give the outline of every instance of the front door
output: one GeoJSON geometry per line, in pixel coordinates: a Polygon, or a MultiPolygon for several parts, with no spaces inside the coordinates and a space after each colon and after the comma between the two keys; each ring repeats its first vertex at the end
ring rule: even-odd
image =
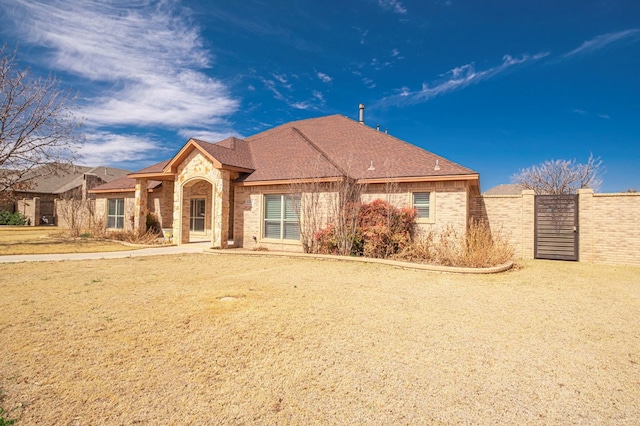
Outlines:
{"type": "Polygon", "coordinates": [[[198,232],[205,233],[205,199],[203,198],[190,199],[190,231],[194,232],[198,232]]]}

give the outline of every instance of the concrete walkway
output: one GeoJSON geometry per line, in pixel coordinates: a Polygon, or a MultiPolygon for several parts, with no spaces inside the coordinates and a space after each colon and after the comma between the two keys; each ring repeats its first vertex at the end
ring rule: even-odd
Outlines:
{"type": "Polygon", "coordinates": [[[0,255],[0,263],[34,262],[41,261],[87,260],[88,259],[108,259],[149,256],[173,254],[192,253],[202,253],[211,246],[211,242],[200,242],[196,243],[191,243],[178,246],[168,246],[152,247],[127,251],[88,253],[45,254],[21,255],[0,255]]]}

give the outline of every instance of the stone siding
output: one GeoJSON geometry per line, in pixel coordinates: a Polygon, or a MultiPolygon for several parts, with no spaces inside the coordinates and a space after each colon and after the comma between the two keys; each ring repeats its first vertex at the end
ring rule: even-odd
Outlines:
{"type": "Polygon", "coordinates": [[[228,225],[229,206],[228,195],[224,198],[222,195],[225,188],[229,188],[229,180],[233,177],[229,171],[216,169],[211,161],[195,149],[178,167],[176,180],[174,184],[173,218],[174,240],[178,245],[190,241],[190,227],[189,218],[191,197],[201,198],[206,191],[206,210],[205,227],[207,237],[211,239],[212,247],[227,247],[228,241],[228,226],[223,226],[224,224],[228,225]]]}

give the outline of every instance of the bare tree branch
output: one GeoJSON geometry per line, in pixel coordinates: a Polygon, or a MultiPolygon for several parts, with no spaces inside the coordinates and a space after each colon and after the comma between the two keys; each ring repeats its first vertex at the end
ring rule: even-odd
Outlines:
{"type": "Polygon", "coordinates": [[[83,143],[84,137],[80,130],[82,122],[75,117],[72,111],[74,99],[70,92],[61,90],[58,80],[52,77],[44,79],[33,77],[29,69],[17,69],[16,52],[8,53],[4,45],[0,51],[0,193],[5,195],[17,190],[28,187],[28,179],[34,177],[34,170],[38,169],[38,176],[56,171],[58,167],[76,160],[79,146],[83,143]]]}
{"type": "Polygon", "coordinates": [[[578,163],[575,159],[571,160],[548,160],[538,165],[523,169],[512,177],[512,181],[526,189],[534,190],[536,194],[571,194],[576,193],[578,189],[585,188],[591,188],[597,191],[602,183],[602,159],[595,157],[591,154],[586,164],[578,163]]]}

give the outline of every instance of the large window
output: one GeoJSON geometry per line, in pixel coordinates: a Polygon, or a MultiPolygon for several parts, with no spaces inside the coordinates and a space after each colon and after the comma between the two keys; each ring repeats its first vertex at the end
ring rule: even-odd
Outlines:
{"type": "Polygon", "coordinates": [[[418,218],[423,219],[428,219],[430,216],[430,200],[431,192],[417,192],[413,194],[413,207],[417,210],[418,214],[418,218]]]}
{"type": "Polygon", "coordinates": [[[113,229],[124,229],[124,198],[119,198],[115,199],[108,199],[107,227],[113,229]]]}
{"type": "Polygon", "coordinates": [[[264,196],[264,225],[263,238],[290,240],[300,240],[300,230],[296,212],[296,208],[300,202],[300,196],[287,194],[269,194],[264,196]]]}

